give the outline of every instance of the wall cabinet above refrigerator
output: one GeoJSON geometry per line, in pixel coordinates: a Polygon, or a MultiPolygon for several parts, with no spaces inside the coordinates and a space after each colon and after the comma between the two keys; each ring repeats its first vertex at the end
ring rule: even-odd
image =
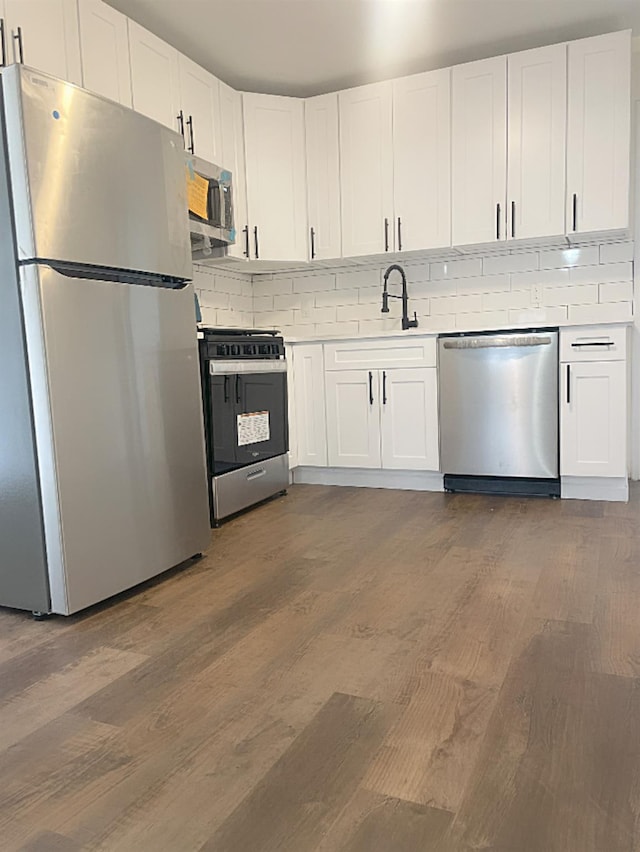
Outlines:
{"type": "Polygon", "coordinates": [[[4,43],[1,50],[4,57],[4,64],[19,62],[70,82],[82,85],[82,70],[77,8],[77,0],[0,0],[0,18],[3,22],[4,43]]]}
{"type": "Polygon", "coordinates": [[[82,56],[83,86],[91,91],[109,98],[125,106],[132,107],[128,25],[126,16],[100,0],[80,0],[79,5],[80,44],[82,56]]]}

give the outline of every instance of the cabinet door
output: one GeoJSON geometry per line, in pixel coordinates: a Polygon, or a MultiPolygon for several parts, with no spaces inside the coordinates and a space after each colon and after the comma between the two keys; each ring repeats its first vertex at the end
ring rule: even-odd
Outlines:
{"type": "Polygon", "coordinates": [[[304,139],[304,108],[302,99],[256,94],[243,94],[247,188],[251,253],[254,258],[266,260],[307,260],[307,249],[306,202],[304,139]]]}
{"type": "Polygon", "coordinates": [[[508,188],[507,233],[510,238],[533,238],[565,234],[566,86],[566,45],[561,44],[514,54],[508,57],[508,188]]]}
{"type": "Polygon", "coordinates": [[[327,441],[329,466],[365,468],[381,468],[379,384],[379,371],[354,370],[326,372],[327,441]]]}
{"type": "Polygon", "coordinates": [[[560,469],[562,475],[580,476],[627,477],[627,415],[626,392],[626,363],[622,361],[609,362],[581,362],[561,365],[561,448],[560,469]]]}
{"type": "Polygon", "coordinates": [[[507,76],[507,57],[498,57],[454,67],[452,74],[452,237],[454,245],[492,243],[506,238],[506,212],[507,76]]]}
{"type": "Polygon", "coordinates": [[[129,107],[132,105],[127,17],[100,0],[80,0],[79,7],[80,42],[82,55],[83,87],[129,107]]]}
{"type": "Polygon", "coordinates": [[[174,48],[129,19],[128,24],[129,34],[133,109],[175,130],[181,130],[178,119],[179,105],[179,84],[178,53],[174,48]]]}
{"type": "Polygon", "coordinates": [[[568,55],[567,232],[585,232],[629,227],[630,111],[630,31],[626,31],[569,43],[568,55]]]}
{"type": "Polygon", "coordinates": [[[382,404],[381,429],[382,433],[382,468],[392,469],[437,471],[439,466],[437,380],[435,368],[419,369],[390,369],[382,372],[381,400],[382,404]]]}
{"type": "Polygon", "coordinates": [[[339,92],[342,235],[342,249],[344,257],[374,254],[393,250],[393,150],[392,127],[392,83],[388,81],[339,92]]]}
{"type": "Polygon", "coordinates": [[[338,97],[335,93],[307,99],[305,105],[306,158],[309,237],[310,243],[309,256],[311,260],[320,259],[339,258],[341,253],[339,134],[338,107],[338,97]]]}
{"type": "Polygon", "coordinates": [[[80,50],[80,41],[76,0],[5,0],[5,23],[8,60],[23,61],[24,64],[64,80],[81,85],[82,81],[80,50]],[[19,36],[18,29],[20,27],[20,41],[13,36],[19,36]]]}
{"type": "Polygon", "coordinates": [[[219,164],[220,132],[220,113],[218,80],[210,73],[182,54],[178,54],[178,59],[180,86],[180,108],[183,112],[185,127],[185,139],[187,150],[211,163],[219,164]]]}
{"type": "Polygon", "coordinates": [[[393,80],[394,221],[396,250],[417,250],[451,246],[451,69],[446,69],[393,80]]]}
{"type": "Polygon", "coordinates": [[[310,344],[293,346],[293,365],[296,431],[297,439],[297,463],[301,465],[320,466],[327,466],[327,445],[323,348],[321,344],[310,344]]]}
{"type": "Polygon", "coordinates": [[[244,145],[244,137],[241,93],[220,81],[219,86],[220,120],[220,165],[232,172],[235,237],[235,243],[229,246],[228,255],[241,259],[248,259],[247,239],[248,229],[244,145]]]}

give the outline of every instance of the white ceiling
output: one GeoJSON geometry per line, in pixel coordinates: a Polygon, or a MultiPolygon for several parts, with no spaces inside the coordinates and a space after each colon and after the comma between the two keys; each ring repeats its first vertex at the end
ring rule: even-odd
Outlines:
{"type": "Polygon", "coordinates": [[[640,0],[108,0],[109,3],[170,43],[237,89],[304,96],[542,45],[630,27],[640,36],[640,0]]]}

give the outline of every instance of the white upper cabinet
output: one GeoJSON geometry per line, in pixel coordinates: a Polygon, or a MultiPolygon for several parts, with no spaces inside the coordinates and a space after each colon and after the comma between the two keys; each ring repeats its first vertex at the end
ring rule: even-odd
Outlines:
{"type": "Polygon", "coordinates": [[[83,86],[90,90],[128,107],[132,107],[131,80],[127,19],[124,15],[100,0],[79,0],[80,43],[82,56],[83,86]]]}
{"type": "Polygon", "coordinates": [[[437,471],[439,467],[437,372],[435,368],[393,369],[382,371],[381,408],[382,467],[388,469],[437,471]]]}
{"type": "Polygon", "coordinates": [[[561,44],[509,55],[508,60],[508,164],[507,233],[510,238],[521,239],[565,234],[566,84],[566,44],[561,44]]]}
{"type": "Polygon", "coordinates": [[[220,121],[220,155],[218,164],[232,173],[235,237],[235,243],[229,246],[228,252],[230,256],[242,259],[248,258],[248,230],[243,121],[242,108],[242,94],[220,81],[219,87],[220,121]]]}
{"type": "Polygon", "coordinates": [[[568,137],[567,160],[567,233],[627,228],[629,224],[630,141],[630,30],[569,43],[568,51],[568,137]]]}
{"type": "Polygon", "coordinates": [[[318,259],[339,258],[341,253],[340,182],[338,97],[336,93],[310,98],[305,101],[306,158],[309,237],[309,256],[311,260],[318,259]]]}
{"type": "Polygon", "coordinates": [[[4,20],[7,63],[19,62],[64,80],[82,85],[82,73],[77,6],[77,0],[4,0],[4,12],[0,9],[0,15],[4,20]]]}
{"type": "Polygon", "coordinates": [[[129,34],[133,109],[175,130],[181,130],[179,118],[180,102],[178,53],[174,48],[134,22],[129,20],[129,34]]]}
{"type": "Polygon", "coordinates": [[[182,54],[178,54],[180,90],[180,107],[184,124],[185,145],[188,151],[212,163],[218,164],[220,144],[220,125],[219,81],[210,73],[182,54]]]}
{"type": "Polygon", "coordinates": [[[392,82],[387,81],[339,92],[341,189],[342,217],[342,252],[345,257],[375,254],[394,249],[393,207],[393,145],[392,122],[392,82]]]}
{"type": "Polygon", "coordinates": [[[246,93],[243,98],[249,230],[251,258],[266,260],[307,260],[307,240],[304,116],[303,100],[294,98],[246,93]]]}
{"type": "Polygon", "coordinates": [[[452,237],[454,245],[459,245],[495,242],[506,238],[505,201],[506,197],[507,95],[507,58],[503,56],[454,67],[452,73],[452,237]]]}
{"type": "Polygon", "coordinates": [[[451,245],[451,69],[445,69],[393,80],[393,154],[395,247],[397,251],[438,248],[451,245]]]}

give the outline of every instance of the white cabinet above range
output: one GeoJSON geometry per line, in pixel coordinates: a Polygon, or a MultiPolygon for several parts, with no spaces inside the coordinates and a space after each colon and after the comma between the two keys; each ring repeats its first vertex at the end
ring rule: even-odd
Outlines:
{"type": "Polygon", "coordinates": [[[244,93],[243,100],[250,256],[254,259],[274,261],[306,261],[308,257],[307,244],[304,113],[303,101],[296,98],[244,93]]]}

